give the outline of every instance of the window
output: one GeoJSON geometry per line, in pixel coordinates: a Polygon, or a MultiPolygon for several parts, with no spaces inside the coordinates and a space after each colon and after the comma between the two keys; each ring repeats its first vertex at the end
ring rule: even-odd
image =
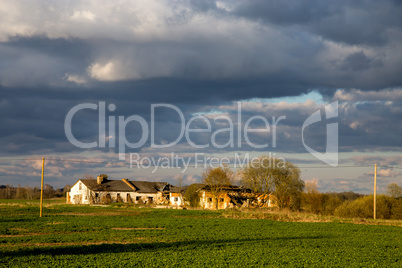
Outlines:
{"type": "Polygon", "coordinates": [[[136,196],[136,201],[140,201],[141,200],[141,196],[136,196]]]}
{"type": "Polygon", "coordinates": [[[212,198],[208,198],[208,202],[212,202],[212,198]]]}
{"type": "Polygon", "coordinates": [[[220,198],[219,201],[220,202],[224,202],[224,198],[220,198]]]}
{"type": "Polygon", "coordinates": [[[79,186],[79,190],[82,190],[82,183],[80,181],[79,186]]]}
{"type": "Polygon", "coordinates": [[[177,202],[178,201],[178,197],[174,197],[174,201],[177,202]]]}

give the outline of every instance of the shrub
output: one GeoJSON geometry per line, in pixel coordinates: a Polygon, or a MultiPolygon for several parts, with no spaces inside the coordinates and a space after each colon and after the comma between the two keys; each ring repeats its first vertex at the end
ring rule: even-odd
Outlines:
{"type": "Polygon", "coordinates": [[[334,213],[337,207],[339,207],[342,203],[341,199],[338,196],[334,195],[324,195],[324,205],[323,203],[324,209],[324,214],[327,215],[334,215],[334,213]]]}
{"type": "MultiPolygon", "coordinates": [[[[373,210],[374,206],[373,201],[374,203],[373,195],[363,197],[359,198],[353,201],[349,201],[345,202],[335,210],[334,215],[341,217],[350,217],[369,218],[373,218],[373,210]]],[[[384,195],[379,195],[377,198],[376,211],[376,215],[378,219],[390,219],[391,217],[392,203],[390,198],[384,195]]]]}
{"type": "Polygon", "coordinates": [[[402,219],[402,198],[397,199],[395,198],[391,200],[392,207],[391,210],[391,218],[394,219],[402,219]]]}

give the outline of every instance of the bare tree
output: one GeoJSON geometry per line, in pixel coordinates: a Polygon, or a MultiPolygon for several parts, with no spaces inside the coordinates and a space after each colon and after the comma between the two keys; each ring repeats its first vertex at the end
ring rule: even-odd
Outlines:
{"type": "Polygon", "coordinates": [[[322,195],[318,190],[317,183],[317,181],[318,180],[314,179],[310,181],[306,181],[304,198],[305,202],[308,206],[311,212],[318,214],[318,213],[322,212],[323,208],[322,195]]]}
{"type": "Polygon", "coordinates": [[[203,172],[202,177],[202,182],[207,185],[214,199],[215,199],[216,209],[218,209],[218,199],[220,195],[222,192],[223,187],[228,186],[232,184],[232,180],[234,176],[233,172],[227,168],[219,167],[213,169],[209,169],[203,172]]]}
{"type": "Polygon", "coordinates": [[[266,156],[262,156],[257,159],[254,159],[248,163],[248,164],[244,169],[240,171],[240,183],[244,186],[248,188],[253,190],[254,192],[259,193],[269,194],[273,191],[274,185],[274,181],[275,169],[273,160],[277,160],[275,158],[271,158],[266,156]]]}
{"type": "Polygon", "coordinates": [[[402,187],[395,183],[392,183],[387,186],[387,194],[392,197],[397,198],[401,198],[402,196],[402,187]]]}
{"type": "Polygon", "coordinates": [[[183,178],[182,174],[180,174],[177,176],[178,184],[178,189],[179,187],[178,191],[179,193],[180,203],[183,207],[184,206],[184,202],[182,194],[182,186],[183,178]]]}
{"type": "Polygon", "coordinates": [[[95,179],[93,175],[87,174],[86,173],[83,177],[84,180],[85,178],[85,183],[87,187],[87,196],[89,196],[89,202],[92,204],[96,203],[96,195],[94,191],[91,189],[93,189],[98,186],[97,180],[95,179]]]}

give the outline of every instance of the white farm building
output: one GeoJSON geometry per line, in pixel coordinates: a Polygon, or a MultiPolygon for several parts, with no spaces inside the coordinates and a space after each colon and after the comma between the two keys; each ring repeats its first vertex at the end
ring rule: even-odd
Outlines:
{"type": "Polygon", "coordinates": [[[175,186],[170,185],[169,183],[163,182],[133,181],[129,181],[128,179],[116,180],[108,180],[106,175],[99,175],[96,180],[92,179],[79,179],[71,188],[67,195],[67,203],[72,204],[91,204],[104,203],[119,202],[139,204],[169,204],[171,191],[177,191],[175,186]]]}

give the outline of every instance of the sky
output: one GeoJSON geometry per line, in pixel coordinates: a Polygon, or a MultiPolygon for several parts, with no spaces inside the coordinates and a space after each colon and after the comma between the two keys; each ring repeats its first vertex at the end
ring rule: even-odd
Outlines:
{"type": "Polygon", "coordinates": [[[329,192],[353,191],[367,194],[373,191],[374,164],[378,164],[378,190],[383,193],[390,182],[402,183],[402,2],[395,0],[321,1],[268,1],[264,0],[200,1],[181,0],[117,1],[86,1],[0,0],[0,184],[39,186],[42,160],[45,156],[45,182],[56,187],[71,185],[87,174],[95,176],[105,172],[112,179],[164,181],[177,184],[180,176],[185,184],[200,182],[203,171],[217,161],[224,161],[236,171],[245,160],[264,155],[278,157],[300,166],[303,181],[316,180],[320,191],[329,192]],[[324,157],[335,157],[338,161],[329,163],[324,157]]]}

